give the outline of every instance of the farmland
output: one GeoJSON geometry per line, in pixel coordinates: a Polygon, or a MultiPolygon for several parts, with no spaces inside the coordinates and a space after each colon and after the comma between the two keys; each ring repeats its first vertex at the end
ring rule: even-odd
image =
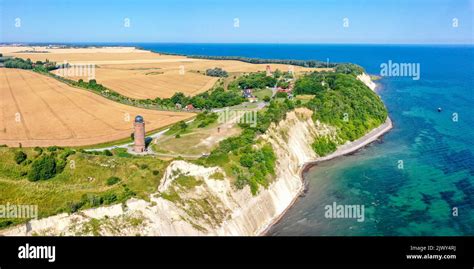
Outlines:
{"type": "Polygon", "coordinates": [[[9,146],[19,146],[19,142],[23,147],[46,146],[56,145],[61,146],[80,146],[97,144],[131,137],[133,117],[139,114],[145,117],[147,131],[154,130],[195,116],[191,113],[159,111],[142,109],[124,105],[106,99],[91,92],[71,87],[52,78],[26,70],[1,68],[0,73],[0,144],[5,144],[9,146]]]}
{"type": "MultiPolygon", "coordinates": [[[[267,64],[252,64],[234,60],[219,60],[195,59],[182,56],[160,54],[128,47],[100,48],[60,48],[52,49],[44,47],[0,47],[0,51],[9,56],[19,57],[25,59],[29,58],[34,62],[39,60],[43,61],[47,59],[59,63],[65,62],[72,64],[95,64],[95,78],[97,82],[125,96],[138,99],[167,98],[178,92],[193,96],[211,89],[219,78],[204,75],[206,70],[217,67],[224,69],[229,73],[230,79],[243,73],[262,71],[266,69],[267,64]]],[[[282,64],[269,64],[272,70],[278,69],[286,72],[291,68],[296,74],[316,70],[316,68],[307,68],[296,66],[290,66],[282,64]]],[[[68,77],[77,80],[82,79],[87,81],[88,77],[73,76],[68,77]]]]}

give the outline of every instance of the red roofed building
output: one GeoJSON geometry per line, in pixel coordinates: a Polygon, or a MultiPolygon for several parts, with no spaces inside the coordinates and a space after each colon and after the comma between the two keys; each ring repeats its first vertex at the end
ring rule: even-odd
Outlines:
{"type": "Polygon", "coordinates": [[[267,76],[271,76],[272,74],[271,68],[270,65],[267,65],[266,68],[266,74],[267,76]]]}

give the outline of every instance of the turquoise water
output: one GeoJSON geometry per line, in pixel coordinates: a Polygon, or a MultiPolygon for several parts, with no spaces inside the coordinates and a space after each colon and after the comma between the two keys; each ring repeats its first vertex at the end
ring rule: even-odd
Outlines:
{"type": "Polygon", "coordinates": [[[352,62],[362,65],[369,73],[380,74],[380,64],[390,61],[401,63],[419,63],[421,73],[419,81],[404,77],[386,77],[381,80],[379,93],[387,107],[395,127],[381,142],[376,142],[354,154],[319,164],[305,174],[309,187],[307,195],[299,200],[270,231],[271,235],[474,235],[474,76],[474,46],[460,46],[320,45],[258,44],[148,44],[134,44],[153,51],[189,54],[239,56],[284,59],[313,59],[338,62],[352,62]],[[365,205],[365,222],[358,222],[354,219],[326,219],[324,206],[332,203],[365,205]],[[452,121],[453,113],[458,113],[458,122],[452,121]],[[453,207],[458,209],[458,216],[453,216],[453,207]],[[437,112],[437,107],[442,107],[443,112],[437,112]],[[403,160],[403,170],[398,166],[403,160]]]}

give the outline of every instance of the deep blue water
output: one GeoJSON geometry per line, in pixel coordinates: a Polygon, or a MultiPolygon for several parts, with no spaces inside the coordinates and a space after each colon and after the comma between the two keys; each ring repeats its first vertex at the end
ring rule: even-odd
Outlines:
{"type": "Polygon", "coordinates": [[[361,65],[371,74],[380,74],[380,64],[390,61],[401,63],[420,63],[420,80],[403,77],[385,77],[379,81],[381,87],[378,91],[387,107],[395,126],[391,132],[384,136],[383,141],[375,143],[354,154],[319,164],[306,173],[305,177],[309,182],[309,190],[306,196],[300,199],[270,231],[270,235],[474,235],[474,76],[474,46],[400,45],[301,45],[279,44],[133,44],[149,50],[186,54],[237,56],[283,59],[311,59],[335,62],[352,62],[361,65]],[[341,204],[356,204],[365,206],[365,222],[358,222],[353,219],[328,219],[324,217],[324,206],[334,202],[341,204]],[[452,121],[453,113],[457,113],[458,121],[452,121]],[[458,216],[453,216],[453,208],[457,208],[458,216]],[[437,112],[437,107],[442,107],[443,112],[437,112]],[[403,170],[398,167],[403,160],[403,170]]]}

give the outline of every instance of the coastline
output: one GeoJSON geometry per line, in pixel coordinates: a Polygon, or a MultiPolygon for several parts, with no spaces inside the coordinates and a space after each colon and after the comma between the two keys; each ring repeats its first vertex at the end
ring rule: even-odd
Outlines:
{"type": "Polygon", "coordinates": [[[266,236],[269,230],[282,219],[286,212],[291,208],[307,189],[307,183],[304,177],[304,173],[312,167],[321,162],[327,161],[354,153],[363,148],[374,142],[391,130],[393,127],[392,121],[388,115],[386,121],[378,127],[373,129],[368,133],[362,137],[354,141],[345,144],[341,146],[335,151],[327,156],[319,157],[314,160],[304,163],[300,168],[298,173],[302,182],[303,182],[302,187],[298,195],[294,197],[292,201],[284,211],[277,217],[266,227],[259,233],[256,235],[262,236],[266,236]]]}

